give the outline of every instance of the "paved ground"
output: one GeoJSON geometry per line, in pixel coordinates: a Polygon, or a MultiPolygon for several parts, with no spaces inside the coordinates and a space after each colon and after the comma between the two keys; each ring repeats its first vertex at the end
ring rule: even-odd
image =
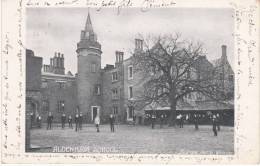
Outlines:
{"type": "Polygon", "coordinates": [[[80,132],[75,132],[75,130],[67,128],[63,130],[55,124],[53,130],[46,130],[45,126],[41,129],[31,129],[31,142],[32,146],[49,147],[51,148],[43,148],[35,152],[78,152],[101,153],[149,153],[192,154],[233,154],[234,134],[233,127],[222,127],[217,137],[213,136],[212,126],[198,126],[201,128],[197,131],[194,130],[194,126],[184,126],[183,129],[164,126],[161,130],[158,125],[154,130],[147,126],[137,126],[119,125],[115,126],[116,133],[111,133],[110,130],[109,125],[101,125],[100,129],[101,133],[97,133],[94,125],[85,125],[80,132]]]}

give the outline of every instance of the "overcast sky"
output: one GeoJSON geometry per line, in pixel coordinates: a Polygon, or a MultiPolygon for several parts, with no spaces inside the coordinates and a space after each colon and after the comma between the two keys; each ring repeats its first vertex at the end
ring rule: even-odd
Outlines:
{"type": "MultiPolygon", "coordinates": [[[[207,53],[207,59],[212,60],[221,57],[221,44],[227,45],[227,57],[233,68],[233,39],[232,35],[233,31],[233,17],[232,19],[233,9],[223,9],[209,8],[211,9],[190,8],[152,9],[147,12],[142,12],[139,8],[123,9],[118,16],[116,9],[108,8],[99,11],[90,8],[89,10],[93,27],[95,32],[102,47],[102,66],[109,64],[114,64],[115,60],[115,50],[125,51],[125,59],[130,56],[130,52],[134,46],[134,40],[138,33],[145,35],[149,34],[158,35],[169,34],[177,32],[182,34],[182,38],[195,41],[199,41],[203,43],[207,53]]],[[[43,64],[49,64],[50,57],[54,56],[55,51],[64,53],[65,59],[65,63],[66,73],[69,69],[74,75],[77,71],[77,61],[76,46],[80,38],[80,31],[84,29],[88,11],[88,8],[27,8],[26,35],[26,47],[33,50],[36,56],[43,57],[43,64]]]]}

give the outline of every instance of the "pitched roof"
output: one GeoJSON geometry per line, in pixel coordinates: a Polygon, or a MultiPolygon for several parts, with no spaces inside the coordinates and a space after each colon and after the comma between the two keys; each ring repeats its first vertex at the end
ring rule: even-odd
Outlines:
{"type": "Polygon", "coordinates": [[[85,31],[88,32],[94,33],[91,20],[90,15],[88,12],[87,20],[85,26],[85,31]]]}

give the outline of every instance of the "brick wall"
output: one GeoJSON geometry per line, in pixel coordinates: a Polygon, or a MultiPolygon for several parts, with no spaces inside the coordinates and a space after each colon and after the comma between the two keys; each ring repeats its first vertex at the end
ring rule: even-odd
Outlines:
{"type": "Polygon", "coordinates": [[[64,110],[64,112],[67,116],[72,115],[74,118],[76,108],[77,106],[77,85],[75,79],[75,78],[61,76],[50,76],[47,74],[43,74],[42,77],[42,85],[41,89],[42,99],[42,105],[41,114],[43,118],[43,122],[46,122],[46,120],[49,110],[53,113],[54,118],[54,122],[61,122],[61,116],[64,110]],[[58,102],[64,102],[64,109],[61,107],[61,103],[58,102]]]}

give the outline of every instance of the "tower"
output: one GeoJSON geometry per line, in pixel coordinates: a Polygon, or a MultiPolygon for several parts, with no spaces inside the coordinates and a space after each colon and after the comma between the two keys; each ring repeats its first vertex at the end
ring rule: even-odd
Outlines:
{"type": "Polygon", "coordinates": [[[86,115],[87,115],[87,121],[92,122],[96,115],[101,115],[102,102],[101,83],[101,56],[102,52],[100,43],[98,43],[97,39],[97,35],[95,34],[93,29],[92,24],[89,13],[88,12],[87,20],[85,25],[85,29],[81,31],[80,40],[77,44],[77,50],[76,50],[78,58],[78,68],[77,85],[77,89],[78,103],[79,111],[86,115]]]}

